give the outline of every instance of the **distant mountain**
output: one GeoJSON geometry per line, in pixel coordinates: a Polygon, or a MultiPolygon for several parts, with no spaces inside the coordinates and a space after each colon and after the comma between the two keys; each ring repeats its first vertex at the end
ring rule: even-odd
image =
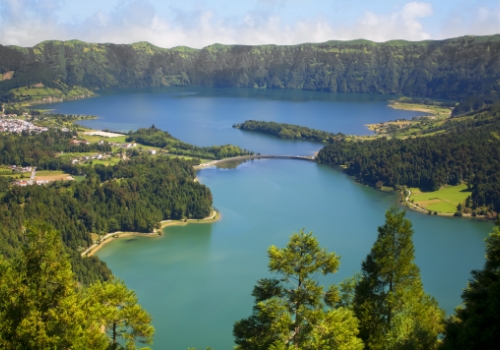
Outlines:
{"type": "Polygon", "coordinates": [[[397,41],[378,43],[365,40],[345,41],[330,41],[318,44],[303,44],[291,46],[266,45],[252,46],[215,44],[201,49],[182,47],[164,49],[145,42],[126,45],[85,43],[80,41],[45,41],[31,48],[0,45],[0,73],[4,73],[4,80],[0,82],[0,95],[13,88],[42,82],[45,86],[66,87],[81,86],[93,90],[105,88],[163,86],[244,87],[254,88],[297,89],[320,91],[400,94],[413,96],[452,99],[463,101],[456,111],[463,112],[478,108],[500,98],[500,35],[477,37],[469,36],[439,41],[423,41],[419,42],[397,41]]]}

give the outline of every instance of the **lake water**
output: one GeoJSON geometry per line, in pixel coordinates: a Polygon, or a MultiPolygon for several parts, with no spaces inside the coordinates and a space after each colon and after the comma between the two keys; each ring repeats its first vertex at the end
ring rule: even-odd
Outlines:
{"type": "MultiPolygon", "coordinates": [[[[342,255],[339,273],[322,279],[323,284],[336,283],[358,271],[377,236],[377,226],[383,224],[385,210],[398,201],[395,194],[383,193],[355,183],[343,173],[329,167],[310,162],[294,160],[256,160],[243,163],[232,169],[210,168],[198,172],[198,178],[212,190],[215,206],[222,214],[222,220],[215,223],[166,228],[165,237],[155,238],[137,237],[118,240],[99,251],[98,256],[108,263],[113,272],[137,292],[141,303],[152,315],[156,331],[154,349],[179,349],[213,347],[218,350],[233,347],[232,326],[234,322],[251,314],[253,300],[250,294],[257,279],[268,276],[266,250],[271,245],[284,246],[292,232],[304,227],[316,234],[321,245],[342,255]]],[[[278,91],[169,89],[161,91],[123,91],[104,94],[96,98],[52,105],[58,112],[99,115],[99,120],[85,122],[89,127],[124,130],[155,125],[183,140],[201,145],[233,143],[258,152],[272,154],[310,154],[320,149],[321,145],[305,142],[290,142],[232,129],[230,125],[249,119],[272,120],[297,124],[335,132],[366,134],[365,123],[412,117],[415,113],[394,110],[387,107],[387,97],[370,95],[332,95],[328,94],[278,91]]],[[[416,258],[426,291],[437,298],[441,306],[449,313],[461,302],[460,295],[473,268],[481,268],[484,262],[484,239],[493,226],[490,222],[453,218],[437,217],[408,212],[407,216],[414,223],[416,258]]]]}

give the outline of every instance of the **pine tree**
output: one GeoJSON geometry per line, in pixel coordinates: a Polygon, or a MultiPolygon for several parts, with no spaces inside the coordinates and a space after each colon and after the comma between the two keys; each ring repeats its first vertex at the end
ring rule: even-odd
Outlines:
{"type": "Polygon", "coordinates": [[[127,289],[122,281],[114,279],[110,281],[96,284],[84,290],[77,282],[58,232],[45,223],[37,223],[25,229],[26,244],[20,257],[7,261],[0,258],[0,349],[46,349],[103,350],[124,348],[117,340],[124,340],[127,349],[136,349],[135,340],[151,344],[154,329],[150,325],[151,317],[139,306],[134,292],[127,289]],[[114,325],[113,330],[108,338],[106,331],[109,325],[114,325]]]}
{"type": "Polygon", "coordinates": [[[486,262],[483,269],[472,271],[472,277],[462,295],[463,302],[464,306],[456,309],[456,313],[447,322],[445,329],[445,336],[442,348],[444,350],[452,349],[456,350],[477,349],[500,349],[500,221],[498,221],[494,231],[486,240],[486,262]]]}
{"type": "Polygon", "coordinates": [[[360,322],[360,336],[363,340],[367,349],[373,350],[386,349],[432,349],[436,347],[438,334],[442,332],[442,322],[445,314],[438,306],[436,300],[425,293],[421,282],[419,269],[414,262],[414,248],[412,240],[413,231],[411,223],[405,216],[405,212],[392,208],[386,212],[386,221],[384,225],[378,228],[378,237],[367,257],[363,262],[361,275],[354,287],[353,309],[360,322]]]}
{"type": "Polygon", "coordinates": [[[320,272],[325,275],[336,272],[340,263],[340,257],[321,248],[313,234],[301,231],[292,235],[289,242],[285,248],[270,247],[268,251],[270,271],[282,275],[281,279],[271,278],[259,280],[252,293],[255,298],[255,303],[252,316],[235,323],[233,333],[236,339],[236,349],[246,350],[253,349],[325,349],[362,350],[363,344],[356,336],[358,332],[356,319],[350,309],[335,306],[339,298],[337,287],[332,285],[326,292],[313,277],[320,272]]]}
{"type": "Polygon", "coordinates": [[[138,305],[138,299],[134,291],[128,290],[123,281],[115,278],[110,281],[104,282],[99,282],[91,286],[86,293],[86,305],[93,313],[98,320],[105,332],[109,335],[113,349],[119,348],[119,344],[125,342],[126,349],[135,349],[135,341],[148,344],[152,343],[152,337],[155,329],[150,325],[151,321],[151,316],[138,305]]]}
{"type": "Polygon", "coordinates": [[[82,299],[79,294],[77,283],[57,232],[47,225],[40,223],[26,228],[27,243],[20,258],[9,261],[1,261],[0,266],[0,348],[5,349],[87,349],[91,343],[93,349],[107,349],[108,342],[106,336],[99,331],[99,325],[86,312],[82,305],[82,299]]]}

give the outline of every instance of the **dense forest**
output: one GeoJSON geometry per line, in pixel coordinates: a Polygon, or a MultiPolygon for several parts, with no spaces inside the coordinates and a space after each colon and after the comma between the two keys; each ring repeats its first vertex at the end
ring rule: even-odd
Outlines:
{"type": "Polygon", "coordinates": [[[233,125],[233,127],[241,130],[258,132],[275,136],[285,139],[303,139],[318,142],[331,143],[344,137],[345,136],[341,133],[336,134],[301,126],[283,123],[249,120],[242,123],[233,125]]]}
{"type": "Polygon", "coordinates": [[[319,152],[317,159],[320,163],[344,166],[346,172],[360,181],[377,187],[386,186],[396,187],[401,186],[418,187],[426,191],[434,191],[447,184],[454,185],[466,182],[473,192],[465,204],[470,208],[486,207],[500,213],[500,105],[496,104],[483,110],[460,123],[450,120],[446,133],[427,137],[411,138],[402,140],[382,138],[366,141],[352,142],[340,141],[327,145],[319,152]]]}
{"type": "Polygon", "coordinates": [[[378,43],[365,40],[345,41],[330,41],[318,44],[305,44],[290,46],[264,45],[259,46],[225,45],[216,44],[200,49],[181,47],[165,49],[143,42],[127,45],[85,43],[80,41],[45,41],[31,48],[0,45],[0,73],[14,72],[12,79],[0,82],[0,97],[9,99],[8,89],[42,82],[47,85],[81,86],[91,89],[126,87],[171,86],[235,87],[309,90],[318,91],[402,94],[409,96],[443,98],[463,101],[455,111],[461,113],[480,108],[486,104],[498,100],[500,88],[500,35],[476,37],[470,36],[438,41],[409,42],[400,40],[378,43]]]}
{"type": "Polygon", "coordinates": [[[168,151],[168,153],[204,159],[219,159],[247,155],[251,155],[255,154],[252,152],[233,145],[228,145],[204,147],[195,146],[181,141],[175,138],[165,131],[158,129],[153,125],[149,128],[141,128],[136,131],[130,131],[126,140],[128,142],[136,142],[145,145],[159,147],[168,151]]]}
{"type": "Polygon", "coordinates": [[[19,235],[23,223],[33,220],[42,220],[52,225],[61,232],[63,240],[73,258],[73,267],[79,279],[84,282],[88,282],[109,277],[109,270],[94,257],[93,264],[87,259],[81,259],[78,252],[91,245],[92,241],[89,232],[102,233],[119,231],[151,232],[159,221],[167,219],[203,218],[209,215],[211,211],[212,198],[209,189],[194,181],[195,174],[191,163],[180,159],[137,157],[127,162],[123,162],[112,167],[99,166],[82,168],[87,178],[81,182],[74,181],[58,182],[44,186],[28,186],[24,187],[3,185],[0,197],[0,215],[2,223],[0,230],[0,252],[5,256],[14,256],[19,250],[24,237],[19,235]]]}
{"type": "Polygon", "coordinates": [[[60,233],[44,222],[35,222],[23,227],[24,242],[23,248],[17,256],[9,260],[4,259],[0,254],[0,348],[8,350],[21,349],[40,350],[49,349],[100,350],[137,349],[137,342],[151,344],[154,332],[151,322],[151,317],[138,303],[138,299],[134,292],[127,289],[123,281],[114,279],[104,282],[97,282],[89,286],[78,283],[70,262],[60,239],[60,233]]]}
{"type": "Polygon", "coordinates": [[[119,230],[141,232],[151,232],[159,221],[167,219],[200,218],[208,216],[211,211],[212,198],[209,189],[194,181],[195,173],[192,166],[194,162],[168,157],[150,157],[139,155],[113,166],[98,165],[92,166],[72,165],[68,159],[55,157],[56,152],[68,152],[111,151],[107,142],[101,145],[96,143],[75,145],[70,142],[75,135],[71,132],[64,132],[52,129],[38,135],[18,134],[0,134],[0,165],[36,165],[38,169],[62,170],[73,175],[84,175],[85,179],[80,182],[75,181],[57,182],[49,185],[20,187],[10,185],[11,177],[0,175],[0,255],[11,258],[18,254],[24,239],[21,228],[27,222],[34,220],[44,220],[62,233],[62,239],[72,260],[73,269],[79,280],[86,283],[110,277],[110,270],[97,258],[81,259],[79,252],[93,243],[89,233],[105,233],[119,230]]]}

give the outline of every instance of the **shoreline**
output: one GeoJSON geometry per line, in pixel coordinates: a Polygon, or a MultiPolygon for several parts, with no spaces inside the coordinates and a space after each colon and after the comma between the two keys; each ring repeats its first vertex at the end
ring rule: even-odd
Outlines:
{"type": "Polygon", "coordinates": [[[213,210],[211,215],[205,218],[201,219],[186,219],[185,221],[181,220],[164,220],[160,222],[160,228],[156,229],[152,232],[148,233],[134,232],[127,232],[119,231],[107,234],[102,238],[100,243],[95,243],[81,253],[79,254],[84,258],[92,256],[108,243],[116,241],[121,238],[133,236],[136,236],[152,238],[159,238],[164,236],[163,230],[169,226],[185,226],[189,224],[201,224],[214,223],[221,220],[222,216],[219,211],[213,210]]]}
{"type": "MultiPolygon", "coordinates": [[[[278,156],[262,155],[242,156],[215,160],[197,165],[193,166],[196,171],[214,166],[220,163],[253,159],[270,158],[286,158],[306,160],[315,162],[318,151],[313,157],[302,156],[278,156]]],[[[156,229],[151,233],[129,232],[117,232],[108,234],[104,236],[101,243],[93,245],[80,254],[83,256],[91,256],[103,246],[113,240],[107,239],[116,235],[120,238],[134,235],[138,236],[157,237],[163,234],[162,232],[158,233],[156,229]]],[[[415,111],[429,114],[433,117],[438,117],[436,111],[428,108],[426,105],[421,105],[414,103],[406,103],[395,100],[388,100],[388,107],[400,110],[415,111]]],[[[174,220],[165,220],[160,222],[160,231],[169,226],[183,226],[192,223],[207,223],[219,221],[221,217],[220,213],[214,210],[212,216],[202,219],[186,219],[186,221],[174,220]]],[[[429,215],[428,210],[418,206],[408,201],[409,196],[405,198],[403,191],[398,191],[401,196],[400,203],[406,207],[418,213],[429,215]]],[[[463,213],[463,216],[456,218],[463,218],[485,220],[491,220],[486,216],[475,216],[463,213]]],[[[106,133],[100,130],[85,127],[86,131],[85,134],[96,133],[106,133]]],[[[437,212],[437,215],[432,214],[431,216],[454,217],[454,213],[447,213],[437,212]]],[[[68,100],[92,98],[98,96],[95,92],[94,95],[83,95],[68,100]]],[[[378,124],[364,124],[369,128],[378,124]]],[[[39,101],[29,101],[29,106],[39,101]]],[[[54,103],[59,101],[53,101],[46,104],[54,103]]],[[[379,134],[376,132],[371,138],[379,134]]],[[[382,192],[387,192],[380,189],[376,189],[382,192]]],[[[193,181],[198,182],[197,177],[193,181]]],[[[451,110],[448,116],[451,116],[451,110]]],[[[74,121],[75,126],[77,121],[74,121]]],[[[97,117],[91,119],[97,119],[97,117]]]]}

